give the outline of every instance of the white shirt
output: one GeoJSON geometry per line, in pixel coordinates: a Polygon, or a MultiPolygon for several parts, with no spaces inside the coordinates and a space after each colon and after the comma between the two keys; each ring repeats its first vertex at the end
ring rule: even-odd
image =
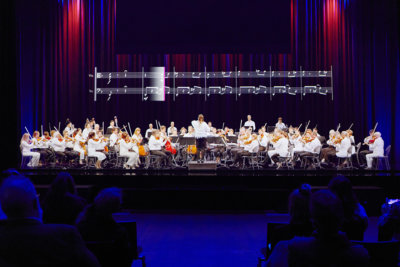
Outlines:
{"type": "Polygon", "coordinates": [[[154,129],[149,129],[151,128],[147,129],[145,133],[145,137],[147,138],[149,132],[150,134],[151,135],[154,129]]]}
{"type": "Polygon", "coordinates": [[[265,133],[262,138],[261,136],[257,137],[259,138],[259,142],[261,146],[266,147],[267,147],[268,143],[268,139],[265,133]]]}
{"type": "Polygon", "coordinates": [[[89,134],[92,130],[91,128],[85,128],[82,132],[82,137],[85,139],[87,139],[89,134]]]}
{"type": "Polygon", "coordinates": [[[81,150],[82,149],[83,149],[80,144],[80,142],[85,142],[85,140],[81,137],[83,136],[77,135],[76,134],[75,139],[74,150],[77,151],[81,150]]]}
{"type": "Polygon", "coordinates": [[[194,134],[190,133],[186,133],[183,137],[194,137],[194,134]]]}
{"type": "Polygon", "coordinates": [[[95,154],[96,150],[97,150],[100,143],[100,139],[99,141],[94,141],[93,139],[89,139],[88,142],[88,155],[92,155],[95,154]]]}
{"type": "Polygon", "coordinates": [[[115,144],[118,138],[118,135],[114,133],[113,132],[110,136],[110,147],[113,147],[115,144]]]}
{"type": "Polygon", "coordinates": [[[275,125],[278,129],[282,130],[286,128],[286,126],[283,122],[281,123],[276,123],[275,125]]]}
{"type": "Polygon", "coordinates": [[[336,155],[339,157],[345,157],[349,156],[349,149],[351,146],[351,142],[349,138],[347,137],[343,139],[340,144],[337,145],[337,151],[336,155]]]}
{"type": "Polygon", "coordinates": [[[155,135],[152,135],[149,140],[149,149],[152,150],[161,150],[164,145],[166,144],[166,139],[164,142],[161,138],[158,140],[153,136],[155,135]]]}
{"type": "Polygon", "coordinates": [[[173,131],[177,131],[177,128],[175,127],[169,127],[167,130],[167,132],[168,136],[172,134],[173,131]]]}
{"type": "Polygon", "coordinates": [[[67,131],[68,132],[68,136],[72,136],[72,135],[74,131],[71,127],[65,127],[64,131],[67,131]]]}
{"type": "Polygon", "coordinates": [[[133,145],[133,143],[132,142],[126,143],[126,141],[122,139],[121,140],[119,143],[120,147],[120,155],[125,155],[130,153],[127,152],[131,152],[128,150],[132,149],[133,145]]]}
{"type": "Polygon", "coordinates": [[[244,127],[252,127],[253,129],[254,132],[256,128],[255,123],[255,122],[251,120],[249,122],[249,120],[245,122],[244,127]]]}
{"type": "Polygon", "coordinates": [[[53,138],[49,141],[51,142],[51,146],[53,147],[54,151],[60,152],[64,152],[65,150],[65,142],[64,140],[60,141],[59,140],[58,138],[53,138]]]}
{"type": "Polygon", "coordinates": [[[31,149],[34,148],[34,144],[33,143],[29,144],[25,141],[22,141],[21,144],[22,151],[23,155],[24,153],[28,153],[31,152],[31,149]]]}
{"type": "Polygon", "coordinates": [[[371,147],[374,155],[379,156],[383,156],[384,154],[384,140],[380,137],[376,139],[372,145],[371,143],[371,147]]]}
{"type": "Polygon", "coordinates": [[[289,141],[287,138],[282,137],[273,145],[276,152],[277,153],[282,157],[286,157],[288,153],[288,149],[289,141]]]}
{"type": "Polygon", "coordinates": [[[259,144],[258,140],[253,140],[251,143],[244,146],[244,150],[247,151],[251,153],[257,153],[259,149],[259,144]]]}
{"type": "Polygon", "coordinates": [[[310,142],[305,144],[304,147],[304,151],[307,152],[314,153],[317,151],[315,151],[317,147],[321,146],[321,143],[319,139],[318,138],[314,138],[314,140],[310,142]]]}
{"type": "Polygon", "coordinates": [[[210,127],[206,124],[208,123],[202,122],[201,123],[197,120],[193,120],[192,122],[192,126],[193,126],[195,130],[195,134],[194,134],[196,138],[205,138],[208,136],[208,132],[210,132],[210,127]]]}

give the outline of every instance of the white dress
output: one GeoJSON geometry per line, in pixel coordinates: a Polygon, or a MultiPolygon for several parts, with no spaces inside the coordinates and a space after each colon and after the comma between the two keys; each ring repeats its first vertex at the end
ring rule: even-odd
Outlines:
{"type": "MultiPolygon", "coordinates": [[[[129,151],[129,150],[133,149],[135,145],[132,142],[126,143],[125,140],[121,140],[119,143],[120,147],[120,156],[128,157],[128,160],[126,164],[127,165],[131,167],[132,167],[137,164],[138,164],[139,159],[139,155],[138,152],[134,151],[129,151]]],[[[136,147],[137,149],[137,144],[136,147]]]]}
{"type": "Polygon", "coordinates": [[[100,142],[101,141],[97,141],[97,142],[92,139],[89,139],[88,142],[88,146],[87,150],[88,152],[88,156],[93,157],[98,157],[96,158],[100,161],[102,161],[107,158],[106,157],[104,153],[96,151],[96,149],[98,146],[100,142]]]}
{"type": "Polygon", "coordinates": [[[35,167],[39,165],[40,155],[40,153],[36,152],[32,152],[31,149],[34,148],[34,144],[33,143],[29,144],[25,141],[22,141],[21,144],[21,151],[23,156],[32,156],[32,158],[28,164],[26,165],[29,167],[35,167]]]}

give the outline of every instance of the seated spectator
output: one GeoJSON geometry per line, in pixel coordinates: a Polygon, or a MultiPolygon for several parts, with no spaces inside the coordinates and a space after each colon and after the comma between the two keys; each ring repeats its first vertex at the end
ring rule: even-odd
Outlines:
{"type": "Polygon", "coordinates": [[[76,220],[78,216],[83,210],[87,203],[84,199],[78,196],[76,190],[74,181],[71,175],[65,172],[58,173],[58,175],[51,185],[51,186],[44,200],[43,205],[43,219],[44,223],[57,223],[74,225],[76,220]]]}
{"type": "Polygon", "coordinates": [[[344,216],[344,221],[342,227],[342,231],[346,233],[348,238],[351,240],[356,240],[363,241],[364,237],[364,233],[368,226],[368,217],[364,208],[359,202],[352,188],[352,185],[349,179],[343,176],[337,176],[330,181],[329,185],[329,190],[336,194],[341,200],[343,204],[344,216]]]}
{"type": "Polygon", "coordinates": [[[86,247],[81,237],[75,227],[67,225],[42,224],[42,213],[35,189],[30,180],[22,176],[13,176],[4,180],[0,190],[0,201],[3,211],[7,215],[7,219],[0,226],[0,260],[1,266],[99,266],[98,261],[86,247]]]}
{"type": "Polygon", "coordinates": [[[378,240],[381,241],[387,241],[396,240],[400,241],[400,200],[390,205],[386,203],[382,208],[383,213],[378,222],[379,227],[379,231],[378,240]]]}
{"type": "Polygon", "coordinates": [[[327,190],[321,190],[311,195],[310,206],[310,211],[314,226],[316,230],[311,237],[296,237],[288,241],[282,241],[278,243],[266,264],[268,266],[277,266],[281,267],[290,266],[367,266],[369,259],[367,250],[360,245],[355,245],[351,243],[344,233],[339,231],[343,220],[343,207],[339,198],[334,194],[327,190]]]}
{"type": "Polygon", "coordinates": [[[88,243],[93,243],[104,244],[113,248],[104,253],[98,254],[94,251],[100,262],[103,267],[108,266],[131,266],[133,258],[133,254],[126,229],[119,225],[113,218],[112,214],[118,212],[120,209],[122,198],[120,189],[116,188],[108,188],[102,190],[96,197],[93,204],[87,206],[77,220],[77,226],[84,240],[88,243]]]}
{"type": "Polygon", "coordinates": [[[312,221],[311,223],[309,208],[309,202],[311,194],[311,186],[307,184],[303,184],[300,188],[295,190],[290,194],[289,199],[289,208],[290,220],[289,224],[284,226],[276,227],[271,235],[271,242],[272,248],[280,241],[285,240],[289,240],[297,236],[310,236],[313,231],[312,221]]]}

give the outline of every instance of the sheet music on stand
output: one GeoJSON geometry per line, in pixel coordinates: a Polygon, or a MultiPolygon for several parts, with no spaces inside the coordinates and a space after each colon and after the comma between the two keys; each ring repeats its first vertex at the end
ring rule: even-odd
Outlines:
{"type": "Polygon", "coordinates": [[[196,145],[196,139],[193,137],[184,137],[179,139],[179,144],[182,146],[196,145]]]}
{"type": "Polygon", "coordinates": [[[88,76],[94,79],[92,92],[94,96],[94,101],[97,101],[98,96],[103,95],[108,96],[107,101],[111,100],[113,95],[141,95],[142,101],[166,101],[166,95],[173,95],[172,101],[176,101],[181,95],[200,96],[204,97],[205,102],[212,95],[227,96],[232,95],[238,100],[241,95],[253,95],[259,97],[263,97],[272,101],[273,97],[277,95],[283,95],[300,96],[301,100],[308,95],[319,95],[326,96],[330,95],[332,100],[334,99],[333,82],[333,65],[330,70],[310,71],[304,70],[300,66],[300,70],[284,71],[272,70],[271,65],[268,70],[242,71],[235,67],[234,71],[226,71],[209,72],[205,66],[204,71],[186,72],[177,72],[174,65],[172,71],[161,71],[157,69],[166,69],[166,67],[151,67],[151,71],[145,72],[143,66],[141,72],[129,72],[126,70],[122,72],[98,72],[97,67],[94,68],[94,73],[88,76]],[[118,84],[124,84],[122,87],[118,84]],[[220,81],[224,81],[223,85],[220,81]]]}

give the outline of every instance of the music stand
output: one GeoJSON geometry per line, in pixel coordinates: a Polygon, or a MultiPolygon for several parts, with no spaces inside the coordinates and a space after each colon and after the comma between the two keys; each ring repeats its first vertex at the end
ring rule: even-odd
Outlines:
{"type": "Polygon", "coordinates": [[[227,136],[227,138],[230,144],[231,143],[237,143],[238,137],[239,136],[227,136]]]}

